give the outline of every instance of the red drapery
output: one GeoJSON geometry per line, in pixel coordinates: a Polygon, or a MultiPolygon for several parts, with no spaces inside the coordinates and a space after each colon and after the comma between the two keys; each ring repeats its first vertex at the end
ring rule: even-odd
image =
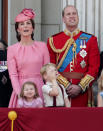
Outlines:
{"type": "Polygon", "coordinates": [[[14,131],[101,131],[103,127],[103,108],[50,108],[32,109],[28,109],[24,108],[18,109],[20,108],[12,109],[4,108],[0,108],[0,131],[11,131],[10,125],[11,127],[11,122],[8,118],[8,112],[12,110],[16,111],[18,116],[16,120],[14,122],[14,131]]]}

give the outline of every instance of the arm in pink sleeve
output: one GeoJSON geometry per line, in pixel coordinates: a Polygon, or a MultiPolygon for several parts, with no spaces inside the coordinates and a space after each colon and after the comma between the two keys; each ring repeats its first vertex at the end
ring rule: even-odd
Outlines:
{"type": "Polygon", "coordinates": [[[8,47],[7,56],[7,64],[10,77],[12,84],[13,89],[17,95],[20,93],[20,85],[18,79],[18,75],[16,63],[14,55],[14,51],[15,49],[11,47],[8,47]]]}
{"type": "Polygon", "coordinates": [[[19,98],[17,102],[17,108],[19,108],[23,107],[23,99],[19,98]]]}
{"type": "Polygon", "coordinates": [[[48,49],[46,43],[44,43],[43,49],[44,47],[43,51],[44,49],[44,64],[43,62],[44,65],[50,62],[50,58],[48,49]]]}
{"type": "Polygon", "coordinates": [[[41,98],[39,98],[41,97],[37,98],[36,105],[37,103],[37,107],[43,107],[43,102],[41,98]]]}

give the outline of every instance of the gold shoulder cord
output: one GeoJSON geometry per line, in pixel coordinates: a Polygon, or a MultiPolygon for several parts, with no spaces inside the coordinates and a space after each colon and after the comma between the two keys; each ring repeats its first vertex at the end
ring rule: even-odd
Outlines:
{"type": "MultiPolygon", "coordinates": [[[[50,37],[49,40],[50,46],[55,53],[60,53],[64,51],[68,45],[67,41],[66,43],[62,49],[56,49],[53,42],[53,37],[50,37]]],[[[70,40],[70,39],[69,38],[69,40],[70,40]]]]}
{"type": "MultiPolygon", "coordinates": [[[[76,44],[73,38],[71,38],[68,40],[66,42],[63,48],[61,49],[56,49],[53,42],[53,37],[50,37],[49,40],[50,46],[52,50],[56,53],[60,54],[62,52],[66,49],[66,50],[62,58],[57,67],[58,70],[61,66],[67,54],[69,49],[70,49],[70,48],[73,43],[73,50],[72,48],[73,54],[73,65],[74,63],[74,53],[75,55],[75,59],[76,57],[76,44]]],[[[59,56],[60,56],[60,55],[59,54],[59,56]]],[[[58,57],[58,59],[59,59],[59,58],[58,57]]]]}

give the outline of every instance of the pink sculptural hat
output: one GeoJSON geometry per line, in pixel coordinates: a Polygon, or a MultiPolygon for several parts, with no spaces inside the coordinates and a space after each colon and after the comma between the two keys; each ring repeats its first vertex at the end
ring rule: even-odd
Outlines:
{"type": "Polygon", "coordinates": [[[17,16],[16,15],[15,22],[22,22],[30,19],[34,19],[36,15],[34,11],[32,9],[28,9],[27,8],[23,9],[17,16]]]}

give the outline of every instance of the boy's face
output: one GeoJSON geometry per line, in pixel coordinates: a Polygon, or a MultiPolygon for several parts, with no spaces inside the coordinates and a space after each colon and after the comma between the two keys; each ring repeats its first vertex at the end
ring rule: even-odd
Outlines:
{"type": "Polygon", "coordinates": [[[46,75],[46,80],[51,81],[52,81],[52,80],[57,78],[58,73],[57,69],[53,66],[49,66],[46,71],[45,77],[46,75]]]}
{"type": "Polygon", "coordinates": [[[24,90],[23,94],[24,92],[24,97],[29,98],[33,98],[35,94],[35,89],[33,85],[27,84],[24,86],[24,90]]]}

